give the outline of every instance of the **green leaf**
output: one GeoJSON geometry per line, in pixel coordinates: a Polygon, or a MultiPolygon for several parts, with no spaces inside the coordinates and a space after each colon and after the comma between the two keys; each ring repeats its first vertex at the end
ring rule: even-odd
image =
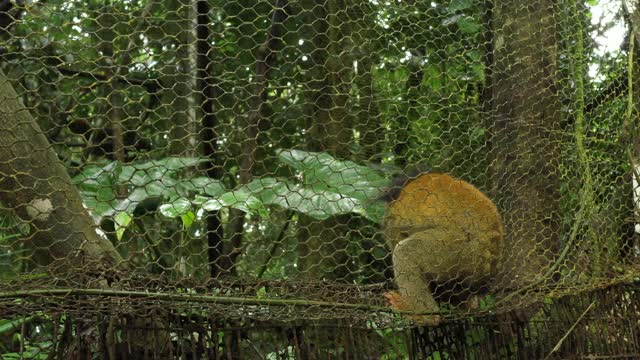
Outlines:
{"type": "Polygon", "coordinates": [[[203,208],[208,211],[216,211],[226,207],[230,207],[238,209],[248,213],[256,213],[263,217],[268,217],[268,212],[264,205],[264,203],[258,198],[245,189],[237,190],[225,193],[218,197],[209,200],[202,204],[203,208]]]}
{"type": "MultiPolygon", "coordinates": [[[[301,172],[306,195],[310,195],[309,189],[317,194],[324,194],[328,199],[328,212],[335,215],[343,212],[345,205],[345,201],[339,202],[337,206],[334,204],[336,199],[327,194],[338,194],[346,199],[357,199],[358,203],[353,205],[354,212],[362,214],[369,219],[375,222],[380,222],[385,213],[385,207],[383,203],[377,200],[381,190],[389,185],[389,180],[383,176],[381,171],[349,161],[338,160],[326,153],[319,153],[296,150],[279,150],[277,154],[280,161],[301,172]]],[[[294,198],[290,204],[297,204],[298,210],[315,217],[325,217],[299,201],[294,198]]],[[[278,205],[296,210],[296,206],[289,206],[284,203],[278,205]]],[[[259,181],[278,181],[272,179],[268,180],[266,178],[259,181]]]]}
{"type": "Polygon", "coordinates": [[[184,228],[190,228],[193,224],[196,218],[196,214],[192,211],[188,211],[180,216],[182,223],[184,228]]]}
{"type": "Polygon", "coordinates": [[[139,189],[135,190],[143,190],[149,196],[159,196],[176,197],[175,185],[177,184],[177,180],[173,179],[164,179],[162,180],[155,180],[148,183],[139,189]]]}
{"type": "Polygon", "coordinates": [[[456,23],[462,18],[466,16],[467,15],[461,14],[455,14],[457,15],[453,15],[447,18],[442,21],[442,25],[446,27],[456,23]]]}
{"type": "Polygon", "coordinates": [[[20,329],[21,325],[25,323],[27,323],[33,319],[33,317],[26,317],[16,320],[0,319],[0,335],[13,332],[19,329],[20,329]]]}
{"type": "Polygon", "coordinates": [[[266,287],[262,286],[264,287],[259,288],[256,292],[256,298],[260,299],[267,298],[268,296],[268,292],[266,288],[266,287]]]}
{"type": "Polygon", "coordinates": [[[306,214],[317,219],[326,219],[332,216],[348,213],[358,213],[368,217],[370,215],[359,199],[322,189],[314,188],[292,183],[286,180],[274,178],[257,179],[246,185],[246,189],[259,197],[262,202],[267,205],[275,205],[302,213],[306,214]]]}
{"type": "Polygon", "coordinates": [[[91,165],[83,168],[81,172],[73,178],[74,184],[79,185],[83,189],[89,190],[94,189],[95,192],[99,188],[105,186],[109,186],[109,187],[113,185],[112,176],[102,167],[95,165],[91,165]]]}
{"type": "Polygon", "coordinates": [[[466,16],[464,17],[459,19],[457,22],[458,27],[464,32],[469,34],[478,32],[481,30],[481,26],[476,20],[476,19],[470,16],[466,16]]]}
{"type": "Polygon", "coordinates": [[[126,199],[119,200],[115,200],[105,204],[108,204],[108,209],[100,214],[102,218],[107,217],[112,217],[120,212],[124,211],[133,216],[134,212],[140,204],[150,199],[156,199],[161,196],[151,193],[145,188],[137,188],[130,192],[126,199]]]}
{"type": "Polygon", "coordinates": [[[170,170],[176,171],[195,166],[207,160],[203,158],[185,157],[167,157],[162,159],[139,163],[132,165],[136,170],[144,170],[152,173],[157,170],[163,171],[170,170]]]}
{"type": "Polygon", "coordinates": [[[376,201],[372,202],[367,202],[364,206],[365,211],[364,216],[370,220],[376,223],[381,223],[383,219],[386,209],[386,205],[381,201],[376,201]]]}
{"type": "Polygon", "coordinates": [[[163,159],[131,164],[121,164],[117,162],[111,162],[103,166],[86,166],[80,174],[74,177],[74,182],[78,185],[85,204],[89,209],[95,219],[99,222],[105,217],[111,217],[125,210],[131,217],[140,204],[159,198],[174,200],[187,195],[188,190],[201,191],[206,194],[215,195],[221,194],[221,182],[203,177],[195,178],[192,183],[188,180],[178,182],[178,171],[186,168],[195,166],[204,160],[200,158],[186,157],[169,157],[163,159]],[[130,190],[129,196],[125,199],[118,199],[113,189],[115,184],[125,184],[130,190]]]}
{"type": "Polygon", "coordinates": [[[179,217],[188,213],[191,209],[191,203],[188,199],[184,198],[178,198],[170,203],[161,205],[159,208],[160,213],[164,216],[170,218],[174,218],[179,217]]]}
{"type": "Polygon", "coordinates": [[[114,218],[115,227],[116,231],[116,236],[117,240],[121,241],[123,237],[125,231],[130,224],[132,220],[132,216],[130,216],[127,212],[123,211],[117,214],[114,218]]]}
{"type": "Polygon", "coordinates": [[[109,202],[116,199],[116,195],[112,188],[110,187],[103,187],[98,189],[95,195],[96,200],[100,202],[109,202]]]}
{"type": "Polygon", "coordinates": [[[482,62],[482,54],[480,51],[476,50],[468,50],[470,51],[466,51],[465,54],[473,63],[478,63],[482,62]]]}
{"type": "Polygon", "coordinates": [[[447,6],[447,11],[450,13],[454,13],[458,11],[464,10],[470,8],[473,4],[472,0],[452,0],[448,7],[447,6]]]}
{"type": "Polygon", "coordinates": [[[338,160],[326,153],[319,153],[296,150],[280,150],[277,154],[281,161],[302,172],[304,185],[311,187],[318,191],[326,190],[364,201],[369,201],[377,198],[382,188],[388,186],[389,182],[381,173],[369,167],[361,165],[351,161],[338,160]]]}
{"type": "Polygon", "coordinates": [[[202,195],[208,195],[206,196],[216,197],[221,195],[227,191],[221,181],[207,177],[194,177],[196,178],[186,179],[177,184],[179,188],[179,192],[183,192],[187,193],[192,191],[202,195]]]}
{"type": "Polygon", "coordinates": [[[113,206],[111,202],[103,201],[97,201],[96,194],[89,191],[79,191],[83,199],[83,202],[89,210],[96,221],[99,222],[102,217],[108,212],[113,210],[113,206]]]}

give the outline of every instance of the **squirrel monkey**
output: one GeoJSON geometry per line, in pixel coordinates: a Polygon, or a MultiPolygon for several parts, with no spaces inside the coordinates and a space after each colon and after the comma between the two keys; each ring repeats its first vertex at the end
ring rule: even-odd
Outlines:
{"type": "MultiPolygon", "coordinates": [[[[491,200],[469,183],[442,173],[427,173],[418,176],[393,193],[389,193],[386,200],[391,200],[383,221],[384,233],[392,253],[395,280],[399,291],[386,293],[385,297],[393,308],[418,312],[437,312],[439,308],[437,300],[441,299],[453,305],[462,305],[468,308],[477,307],[477,295],[487,291],[489,285],[497,273],[503,245],[504,231],[501,218],[496,207],[491,200]]],[[[418,324],[434,326],[440,323],[441,317],[437,315],[413,315],[409,317],[418,324]]]]}

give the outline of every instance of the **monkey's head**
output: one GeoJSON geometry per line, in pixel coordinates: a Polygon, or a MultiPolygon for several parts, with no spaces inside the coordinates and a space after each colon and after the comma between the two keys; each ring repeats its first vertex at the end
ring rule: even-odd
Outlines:
{"type": "Polygon", "coordinates": [[[414,167],[409,168],[393,177],[389,186],[381,190],[381,192],[378,198],[380,200],[387,203],[390,203],[398,199],[402,190],[408,183],[417,178],[421,175],[427,173],[433,172],[433,168],[423,165],[419,165],[414,167]]]}

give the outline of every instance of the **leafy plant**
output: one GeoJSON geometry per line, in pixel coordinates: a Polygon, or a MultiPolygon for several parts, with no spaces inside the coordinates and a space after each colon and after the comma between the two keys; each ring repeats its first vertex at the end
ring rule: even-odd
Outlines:
{"type": "Polygon", "coordinates": [[[171,157],[160,160],[133,164],[110,163],[103,167],[95,166],[86,167],[74,180],[80,190],[86,205],[99,222],[105,217],[114,218],[118,238],[122,237],[123,231],[130,223],[136,211],[148,202],[155,200],[159,201],[158,211],[167,218],[176,218],[200,210],[213,211],[225,208],[234,208],[268,218],[268,206],[276,206],[305,214],[317,219],[326,219],[332,216],[349,213],[359,214],[375,222],[379,222],[384,212],[383,204],[375,200],[381,189],[388,185],[387,179],[377,170],[349,161],[341,161],[326,153],[309,152],[298,150],[278,150],[278,160],[294,169],[299,174],[294,180],[275,177],[263,177],[232,190],[227,190],[220,181],[201,176],[187,178],[180,173],[197,165],[202,159],[171,157]],[[120,185],[126,186],[129,196],[118,200],[115,188],[120,185]]]}

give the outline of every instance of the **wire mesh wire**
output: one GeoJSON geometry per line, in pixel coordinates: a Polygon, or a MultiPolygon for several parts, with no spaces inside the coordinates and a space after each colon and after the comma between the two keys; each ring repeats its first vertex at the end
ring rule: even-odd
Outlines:
{"type": "MultiPolygon", "coordinates": [[[[0,324],[9,334],[21,331],[22,344],[35,344],[33,313],[49,322],[46,331],[53,342],[97,325],[107,352],[128,341],[112,329],[125,325],[150,330],[161,343],[168,324],[179,318],[191,322],[229,321],[217,344],[232,354],[251,343],[231,329],[278,325],[292,358],[305,358],[290,327],[299,322],[325,327],[333,321],[382,332],[419,325],[454,326],[457,320],[517,313],[519,321],[554,321],[558,315],[543,309],[560,298],[637,280],[636,209],[638,201],[637,51],[638,11],[634,3],[587,2],[538,0],[531,2],[453,0],[445,1],[274,0],[270,1],[45,1],[0,1],[0,324]],[[618,47],[605,51],[600,36],[613,26],[626,34],[618,47]],[[75,326],[65,326],[65,319],[83,319],[75,326]]],[[[39,343],[44,353],[65,355],[78,351],[70,341],[60,341],[66,350],[39,343]]],[[[277,353],[262,347],[270,339],[258,337],[251,351],[277,353]]],[[[422,350],[392,347],[399,354],[428,354],[422,350]]],[[[0,341],[6,352],[15,351],[15,343],[0,341]]],[[[172,354],[178,354],[176,342],[168,341],[172,354]]],[[[474,332],[463,327],[460,337],[474,332]]]]}

